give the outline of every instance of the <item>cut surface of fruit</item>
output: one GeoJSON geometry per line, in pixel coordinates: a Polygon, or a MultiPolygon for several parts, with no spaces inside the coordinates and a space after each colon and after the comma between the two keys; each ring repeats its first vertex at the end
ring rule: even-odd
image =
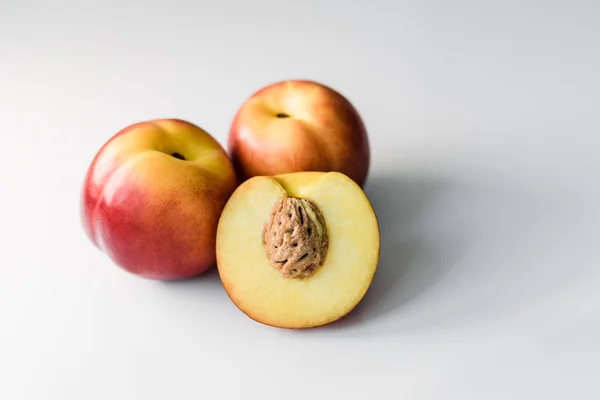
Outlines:
{"type": "Polygon", "coordinates": [[[259,176],[247,180],[236,189],[223,210],[217,232],[217,265],[222,283],[229,297],[240,310],[254,320],[272,326],[286,328],[308,328],[327,324],[341,318],[352,310],[366,294],[376,271],[379,255],[380,239],[377,218],[365,193],[355,182],[345,175],[337,172],[300,172],[270,177],[259,176]],[[267,247],[295,244],[307,251],[297,251],[293,248],[277,249],[267,247]],[[279,210],[284,213],[282,228],[277,230],[279,220],[272,217],[279,210]],[[289,213],[281,205],[286,202],[295,206],[296,214],[289,213]],[[291,268],[278,267],[282,262],[293,263],[291,268]],[[266,235],[281,236],[282,240],[268,239],[266,235]],[[315,248],[315,243],[326,247],[315,248]],[[296,265],[298,270],[292,271],[296,265]]]}

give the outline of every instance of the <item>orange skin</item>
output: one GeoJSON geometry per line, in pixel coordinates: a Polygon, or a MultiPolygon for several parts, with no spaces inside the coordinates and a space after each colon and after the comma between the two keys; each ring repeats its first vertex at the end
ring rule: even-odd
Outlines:
{"type": "Polygon", "coordinates": [[[216,263],[215,246],[217,224],[224,205],[236,186],[236,177],[232,164],[225,151],[215,139],[202,129],[188,122],[175,119],[166,119],[138,123],[123,129],[106,142],[95,156],[87,172],[81,195],[81,217],[84,230],[91,241],[120,267],[138,276],[150,279],[165,280],[185,279],[202,274],[216,263]],[[178,159],[180,154],[185,160],[178,159]]]}
{"type": "Polygon", "coordinates": [[[235,116],[230,129],[228,140],[228,149],[240,182],[244,181],[254,176],[269,176],[295,172],[314,171],[327,172],[334,171],[344,173],[362,187],[365,183],[370,165],[370,153],[368,137],[365,127],[357,111],[347,99],[333,89],[315,82],[303,80],[291,80],[272,84],[258,91],[243,103],[235,116]]]}

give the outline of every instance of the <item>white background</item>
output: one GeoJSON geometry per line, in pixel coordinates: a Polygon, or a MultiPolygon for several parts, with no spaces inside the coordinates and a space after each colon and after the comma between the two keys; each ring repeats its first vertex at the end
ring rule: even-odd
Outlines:
{"type": "Polygon", "coordinates": [[[0,5],[0,274],[0,399],[243,399],[600,399],[600,94],[600,6],[592,1],[554,1],[438,2],[295,0],[105,2],[1,0],[0,5]],[[86,240],[79,223],[79,191],[86,168],[99,147],[118,130],[136,121],[165,117],[183,118],[202,126],[224,144],[233,114],[248,95],[268,83],[289,78],[315,79],[342,91],[361,112],[370,134],[373,163],[366,190],[381,220],[382,248],[378,275],[367,297],[351,316],[326,328],[303,331],[278,330],[250,321],[229,301],[215,272],[187,282],[165,283],[141,280],[118,269],[86,240]]]}

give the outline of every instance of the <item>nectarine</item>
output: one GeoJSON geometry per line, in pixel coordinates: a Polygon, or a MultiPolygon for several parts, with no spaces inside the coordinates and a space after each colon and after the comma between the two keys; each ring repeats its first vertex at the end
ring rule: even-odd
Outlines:
{"type": "Polygon", "coordinates": [[[348,176],[361,186],[365,184],[370,164],[370,154],[369,141],[364,123],[355,108],[348,99],[334,89],[317,82],[304,80],[289,80],[271,84],[252,94],[241,106],[234,117],[230,129],[228,140],[228,149],[239,179],[243,181],[253,176],[269,176],[287,173],[308,171],[339,172],[348,176]]]}
{"type": "Polygon", "coordinates": [[[286,328],[308,328],[330,323],[349,313],[361,300],[369,288],[377,268],[380,242],[378,221],[369,200],[360,187],[346,175],[336,172],[301,172],[268,177],[261,176],[248,179],[237,188],[224,208],[217,230],[217,266],[222,283],[229,297],[240,310],[252,319],[270,326],[286,328]]]}
{"type": "Polygon", "coordinates": [[[182,279],[199,275],[214,265],[216,232],[219,217],[225,204],[236,186],[236,176],[229,158],[222,146],[206,131],[191,123],[174,118],[136,123],[120,131],[106,142],[95,156],[86,174],[81,197],[81,215],[84,229],[91,241],[120,267],[141,277],[161,280],[182,279]]]}

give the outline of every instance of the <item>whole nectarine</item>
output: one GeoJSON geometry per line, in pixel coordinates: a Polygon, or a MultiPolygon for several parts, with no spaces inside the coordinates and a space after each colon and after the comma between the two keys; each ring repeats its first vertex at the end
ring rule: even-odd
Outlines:
{"type": "Polygon", "coordinates": [[[118,132],[104,144],[95,156],[86,174],[81,197],[81,215],[84,229],[91,241],[120,267],[136,275],[151,279],[165,280],[189,278],[202,273],[215,264],[215,245],[217,224],[223,208],[236,186],[236,176],[230,160],[222,146],[206,131],[191,123],[175,119],[163,119],[136,123],[118,132]]]}
{"type": "Polygon", "coordinates": [[[347,98],[334,89],[317,82],[304,80],[288,80],[274,83],[259,90],[253,94],[241,105],[231,124],[228,140],[228,149],[239,179],[243,181],[254,176],[269,176],[288,173],[310,171],[339,172],[348,176],[361,186],[365,184],[370,164],[370,152],[368,136],[365,126],[357,111],[347,98]]]}

